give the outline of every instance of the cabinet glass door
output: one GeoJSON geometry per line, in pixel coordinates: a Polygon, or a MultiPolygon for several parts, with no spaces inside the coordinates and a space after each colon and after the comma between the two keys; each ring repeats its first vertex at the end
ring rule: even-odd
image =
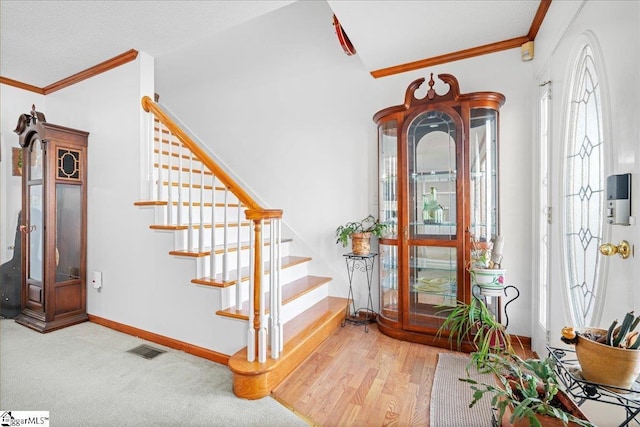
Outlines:
{"type": "Polygon", "coordinates": [[[26,240],[24,245],[27,249],[27,263],[26,267],[28,290],[24,296],[27,307],[35,311],[41,311],[43,299],[44,261],[45,240],[44,231],[44,203],[43,180],[44,151],[40,139],[34,139],[31,145],[24,150],[23,156],[26,160],[26,205],[22,205],[25,213],[24,235],[26,240]]]}
{"type": "Polygon", "coordinates": [[[388,225],[379,247],[380,257],[380,315],[394,321],[398,321],[398,184],[397,121],[388,121],[379,127],[379,169],[380,183],[379,194],[381,198],[379,205],[379,220],[388,225]]]}
{"type": "Polygon", "coordinates": [[[497,176],[497,110],[482,108],[476,108],[471,110],[469,153],[470,185],[470,206],[471,222],[470,229],[473,239],[478,242],[490,242],[493,237],[499,234],[497,228],[498,221],[497,214],[497,197],[498,193],[497,176]]]}
{"type": "Polygon", "coordinates": [[[431,110],[418,115],[410,124],[407,130],[407,191],[408,195],[407,220],[409,231],[408,242],[409,252],[408,262],[409,288],[407,306],[409,310],[405,319],[409,326],[426,327],[438,327],[440,322],[435,318],[443,310],[443,306],[454,306],[458,297],[458,255],[457,228],[458,204],[457,143],[458,139],[456,121],[448,112],[431,110]]]}

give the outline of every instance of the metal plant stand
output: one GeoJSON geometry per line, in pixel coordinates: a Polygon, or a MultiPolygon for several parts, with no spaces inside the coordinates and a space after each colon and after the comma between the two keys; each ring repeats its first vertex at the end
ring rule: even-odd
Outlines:
{"type": "Polygon", "coordinates": [[[547,349],[550,356],[555,360],[556,369],[559,379],[565,387],[566,391],[575,401],[579,407],[587,400],[591,400],[623,407],[625,408],[626,418],[619,426],[627,426],[633,421],[640,423],[638,416],[640,413],[640,384],[638,381],[634,382],[631,389],[626,389],[618,387],[599,384],[587,381],[581,375],[581,368],[576,357],[574,350],[557,348],[548,346],[547,349]]]}
{"type": "Polygon", "coordinates": [[[345,318],[342,323],[343,328],[347,322],[354,324],[365,324],[365,332],[368,332],[368,324],[376,320],[377,313],[374,311],[371,293],[375,257],[377,256],[377,253],[370,253],[366,255],[358,255],[351,253],[344,254],[347,269],[349,284],[348,300],[350,301],[346,308],[345,318]],[[368,291],[367,308],[356,309],[352,286],[353,276],[356,270],[364,272],[366,276],[368,291]],[[359,311],[364,311],[364,316],[359,315],[359,311]]]}
{"type": "MultiPolygon", "coordinates": [[[[480,286],[476,284],[472,286],[472,292],[473,296],[483,302],[487,307],[491,307],[493,313],[497,320],[501,322],[502,320],[500,314],[500,307],[502,303],[503,295],[491,295],[489,296],[480,294],[480,286]],[[488,300],[492,300],[490,304],[488,300]]],[[[505,320],[503,324],[506,328],[509,323],[509,319],[507,311],[508,305],[514,301],[520,296],[520,292],[516,286],[512,285],[508,285],[503,288],[504,297],[506,301],[503,309],[505,320]],[[515,291],[515,295],[509,298],[509,291],[511,290],[515,291]]]]}

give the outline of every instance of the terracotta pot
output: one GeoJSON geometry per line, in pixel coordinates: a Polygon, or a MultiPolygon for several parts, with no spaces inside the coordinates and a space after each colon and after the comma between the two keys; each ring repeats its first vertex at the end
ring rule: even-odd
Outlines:
{"type": "Polygon", "coordinates": [[[355,233],[351,234],[352,246],[352,253],[355,255],[368,255],[370,252],[370,239],[371,235],[370,231],[365,233],[355,233]]]}
{"type": "MultiPolygon", "coordinates": [[[[576,355],[582,370],[582,375],[585,380],[600,384],[609,385],[629,389],[640,373],[640,350],[632,350],[610,346],[585,338],[579,332],[578,341],[575,346],[576,355]]],[[[598,328],[583,328],[580,332],[584,332],[589,331],[601,335],[607,334],[606,330],[598,328]]]]}

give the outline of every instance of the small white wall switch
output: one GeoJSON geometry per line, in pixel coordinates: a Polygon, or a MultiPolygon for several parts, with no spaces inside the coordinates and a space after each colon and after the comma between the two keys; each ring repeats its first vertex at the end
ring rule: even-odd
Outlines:
{"type": "Polygon", "coordinates": [[[102,286],[102,272],[98,271],[94,271],[93,274],[92,284],[94,289],[100,289],[102,286]]]}

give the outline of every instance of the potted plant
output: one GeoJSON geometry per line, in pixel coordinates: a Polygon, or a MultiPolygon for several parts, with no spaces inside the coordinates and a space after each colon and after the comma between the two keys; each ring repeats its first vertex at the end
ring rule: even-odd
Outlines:
{"type": "Polygon", "coordinates": [[[505,279],[506,269],[501,268],[503,241],[502,237],[498,235],[490,242],[477,242],[472,234],[471,238],[472,250],[472,259],[468,269],[473,284],[479,287],[481,295],[492,296],[502,295],[505,287],[505,279]]]}
{"type": "Polygon", "coordinates": [[[370,251],[370,236],[374,235],[381,238],[388,225],[382,222],[370,215],[360,221],[349,222],[337,228],[335,234],[337,239],[336,244],[341,243],[345,248],[348,244],[349,237],[352,243],[352,252],[356,255],[367,255],[370,251]]]}
{"type": "Polygon", "coordinates": [[[492,359],[488,356],[493,353],[500,353],[515,354],[511,337],[505,326],[498,321],[482,300],[473,296],[468,304],[460,301],[453,307],[448,307],[440,311],[439,314],[448,314],[435,335],[439,338],[443,333],[448,332],[448,338],[452,348],[455,341],[457,351],[461,350],[464,341],[470,342],[475,350],[471,355],[472,362],[479,370],[484,370],[486,366],[492,359]]]}
{"type": "MultiPolygon", "coordinates": [[[[612,386],[623,389],[629,389],[640,373],[640,332],[634,331],[640,322],[640,316],[635,316],[633,310],[624,316],[623,322],[619,325],[617,320],[613,321],[608,329],[592,328],[584,328],[578,331],[571,327],[565,327],[562,331],[563,341],[575,345],[576,355],[581,368],[581,372],[584,379],[595,383],[612,386]]],[[[613,390],[617,392],[623,392],[626,390],[613,390]]]]}
{"type": "Polygon", "coordinates": [[[473,391],[473,397],[470,407],[474,406],[486,393],[492,396],[491,404],[498,414],[497,421],[503,426],[543,426],[547,427],[558,426],[578,426],[589,427],[593,426],[570,398],[560,390],[553,358],[524,360],[514,354],[505,355],[489,354],[491,371],[495,374],[498,383],[485,383],[477,381],[469,377],[459,379],[470,384],[473,391]]]}
{"type": "Polygon", "coordinates": [[[505,278],[506,269],[488,268],[471,268],[469,271],[471,277],[472,283],[480,288],[481,295],[494,296],[502,295],[505,288],[505,278]]]}

